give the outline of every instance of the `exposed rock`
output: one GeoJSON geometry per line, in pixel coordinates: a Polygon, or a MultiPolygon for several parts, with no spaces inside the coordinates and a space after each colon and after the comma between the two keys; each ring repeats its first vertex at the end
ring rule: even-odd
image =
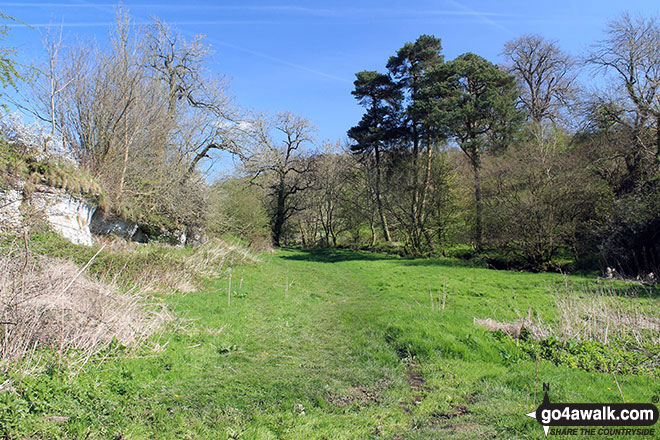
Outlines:
{"type": "Polygon", "coordinates": [[[40,184],[28,200],[29,204],[39,211],[43,211],[50,226],[64,237],[75,244],[80,244],[91,246],[93,242],[89,226],[93,215],[96,209],[96,205],[92,202],[85,199],[75,197],[63,190],[40,184]]]}
{"type": "Polygon", "coordinates": [[[127,240],[132,240],[138,230],[138,226],[135,222],[128,221],[116,216],[107,215],[103,210],[99,209],[94,214],[91,220],[90,227],[91,232],[98,235],[114,234],[127,240]]]}
{"type": "Polygon", "coordinates": [[[205,238],[201,232],[196,232],[191,236],[185,228],[168,229],[163,227],[136,223],[106,213],[89,200],[82,197],[73,196],[64,190],[45,185],[39,185],[26,197],[24,182],[19,182],[8,188],[0,190],[0,232],[21,228],[24,218],[21,208],[26,205],[44,214],[44,218],[54,230],[73,243],[91,246],[93,244],[92,233],[99,235],[114,234],[127,240],[142,243],[153,241],[164,242],[175,246],[194,245],[201,244],[205,238]]]}
{"type": "Polygon", "coordinates": [[[28,198],[24,193],[25,182],[20,182],[10,187],[0,191],[0,229],[4,230],[15,229],[21,226],[23,219],[23,215],[21,211],[21,206],[26,204],[43,213],[46,220],[52,228],[73,243],[91,246],[93,241],[89,226],[93,214],[97,206],[92,202],[83,198],[74,197],[64,190],[44,185],[38,185],[28,198]]]}
{"type": "Polygon", "coordinates": [[[194,227],[189,227],[186,232],[186,239],[185,244],[193,247],[198,246],[206,242],[208,238],[200,228],[194,227]]]}
{"type": "Polygon", "coordinates": [[[4,231],[20,227],[23,217],[20,211],[20,207],[23,199],[22,192],[22,186],[14,188],[9,188],[5,190],[0,190],[0,231],[4,231]]]}
{"type": "Polygon", "coordinates": [[[124,219],[115,215],[110,215],[101,210],[97,210],[92,218],[90,228],[92,233],[99,235],[113,234],[128,240],[140,243],[147,243],[150,241],[157,241],[164,242],[171,245],[180,246],[187,244],[188,235],[186,230],[177,228],[173,229],[169,229],[144,223],[140,224],[124,219]]]}
{"type": "Polygon", "coordinates": [[[136,231],[132,237],[131,240],[136,242],[139,243],[148,243],[149,241],[149,236],[142,229],[138,227],[136,231]]]}
{"type": "Polygon", "coordinates": [[[140,224],[139,229],[152,240],[166,243],[175,246],[185,246],[187,234],[185,229],[176,228],[172,229],[168,229],[164,227],[148,224],[140,224]]]}

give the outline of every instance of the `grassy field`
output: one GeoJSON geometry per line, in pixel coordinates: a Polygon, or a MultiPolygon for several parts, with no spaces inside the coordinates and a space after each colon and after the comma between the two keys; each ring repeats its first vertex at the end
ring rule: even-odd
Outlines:
{"type": "MultiPolygon", "coordinates": [[[[342,250],[310,252],[289,249],[263,257],[263,263],[235,267],[231,277],[231,297],[229,302],[227,276],[211,281],[203,291],[166,297],[181,320],[154,343],[160,347],[90,365],[74,379],[54,367],[38,377],[11,377],[13,392],[0,392],[0,438],[147,439],[419,439],[544,438],[541,426],[523,415],[536,408],[542,396],[541,383],[549,383],[551,400],[561,402],[618,402],[625,401],[648,402],[660,393],[658,374],[612,374],[534,359],[517,340],[497,336],[473,323],[474,317],[510,321],[530,314],[551,321],[554,315],[553,293],[566,288],[562,275],[506,272],[476,268],[457,260],[426,259],[412,260],[342,250]]],[[[649,291],[644,298],[619,298],[634,308],[658,308],[658,291],[649,291]]],[[[571,277],[567,282],[585,287],[597,285],[594,279],[571,277]]]]}

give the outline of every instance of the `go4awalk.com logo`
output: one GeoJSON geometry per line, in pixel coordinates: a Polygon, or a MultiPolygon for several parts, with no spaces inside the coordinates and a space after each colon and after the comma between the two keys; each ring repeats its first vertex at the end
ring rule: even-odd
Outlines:
{"type": "MultiPolygon", "coordinates": [[[[655,428],[651,427],[657,423],[659,416],[658,408],[654,404],[648,403],[551,403],[548,396],[548,385],[544,384],[545,393],[544,400],[536,410],[525,415],[535,419],[542,425],[546,435],[588,435],[611,436],[655,436],[655,428]]],[[[653,400],[656,404],[658,399],[654,396],[653,400]]]]}

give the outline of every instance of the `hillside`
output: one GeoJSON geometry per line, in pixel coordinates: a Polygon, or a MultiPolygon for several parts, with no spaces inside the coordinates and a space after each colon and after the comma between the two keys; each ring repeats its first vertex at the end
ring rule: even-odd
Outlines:
{"type": "MultiPolygon", "coordinates": [[[[531,340],[513,339],[474,325],[474,317],[511,322],[529,314],[534,322],[554,322],[560,298],[575,289],[592,292],[580,295],[590,301],[613,284],[585,278],[486,270],[452,259],[404,259],[343,250],[311,252],[282,250],[257,265],[235,266],[231,276],[231,295],[228,299],[229,278],[211,280],[203,291],[169,296],[166,301],[183,320],[151,343],[155,348],[89,366],[74,380],[59,374],[14,378],[14,393],[1,393],[0,414],[5,438],[44,438],[179,439],[183,438],[306,439],[544,438],[541,426],[523,415],[540,404],[542,382],[549,383],[552,401],[611,402],[646,402],[659,393],[657,341],[647,347],[656,351],[652,363],[637,362],[631,357],[617,357],[625,345],[612,337],[603,354],[594,342],[582,344],[558,361],[548,361],[540,349],[536,363],[531,340]]],[[[620,297],[609,299],[623,311],[658,322],[659,291],[629,284],[619,284],[620,297]],[[632,299],[633,289],[641,296],[632,299]]]]}

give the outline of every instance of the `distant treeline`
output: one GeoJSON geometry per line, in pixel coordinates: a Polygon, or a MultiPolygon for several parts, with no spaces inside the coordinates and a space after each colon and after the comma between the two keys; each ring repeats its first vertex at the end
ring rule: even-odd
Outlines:
{"type": "MultiPolygon", "coordinates": [[[[563,52],[557,43],[536,35],[525,35],[506,43],[502,51],[505,63],[500,67],[471,52],[447,62],[443,57],[440,39],[425,34],[401,48],[386,61],[386,72],[364,71],[357,73],[353,95],[365,110],[361,120],[348,131],[349,142],[342,149],[325,146],[306,159],[305,170],[293,164],[277,173],[268,198],[274,242],[284,240],[324,246],[346,245],[391,248],[410,255],[445,253],[479,255],[494,266],[526,268],[534,270],[611,267],[635,276],[656,271],[660,262],[660,128],[660,32],[658,19],[624,15],[609,23],[604,37],[578,58],[563,52]],[[599,75],[601,88],[591,90],[579,83],[580,72],[599,75]],[[286,220],[282,229],[280,216],[286,220]]],[[[296,157],[284,141],[281,158],[296,157]]]]}
{"type": "Polygon", "coordinates": [[[121,11],[105,48],[92,43],[66,44],[52,28],[44,38],[45,57],[37,66],[19,67],[9,55],[0,64],[4,85],[16,87],[17,94],[2,96],[43,122],[40,136],[26,136],[22,128],[4,124],[5,147],[20,155],[22,150],[65,151],[102,187],[102,207],[110,213],[154,226],[194,230],[199,234],[237,234],[252,240],[272,239],[275,245],[297,243],[307,246],[350,246],[417,255],[447,254],[484,259],[494,266],[536,270],[611,267],[632,275],[646,275],[657,270],[660,260],[660,30],[658,18],[622,16],[610,22],[602,39],[577,58],[566,53],[556,43],[538,35],[525,35],[508,42],[503,49],[504,65],[498,66],[472,52],[449,61],[444,59],[440,39],[426,34],[404,45],[384,63],[386,70],[357,72],[352,94],[364,109],[363,117],[347,131],[348,141],[317,145],[311,122],[287,111],[270,116],[240,110],[227,93],[227,82],[207,69],[210,50],[199,37],[189,42],[162,21],[137,29],[121,11]],[[237,161],[238,176],[207,183],[218,150],[231,153],[237,161]],[[590,89],[580,83],[580,72],[600,77],[600,88],[590,89]]]}

